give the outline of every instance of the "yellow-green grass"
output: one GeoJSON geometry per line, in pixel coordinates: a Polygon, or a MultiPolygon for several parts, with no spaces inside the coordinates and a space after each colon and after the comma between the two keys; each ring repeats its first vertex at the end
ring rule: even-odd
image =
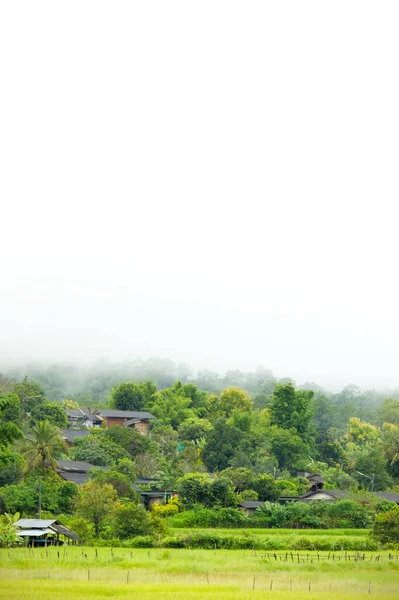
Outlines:
{"type": "Polygon", "coordinates": [[[255,546],[260,544],[269,549],[284,550],[303,548],[338,550],[343,547],[357,550],[372,549],[373,540],[370,536],[370,531],[366,529],[334,529],[330,530],[294,529],[227,529],[197,528],[193,529],[185,528],[175,528],[171,530],[171,534],[178,538],[187,538],[204,534],[208,535],[214,535],[220,538],[233,536],[239,539],[247,538],[252,539],[255,546]]]}
{"type": "Polygon", "coordinates": [[[278,599],[306,598],[329,599],[336,598],[352,600],[369,597],[368,590],[376,598],[390,600],[399,596],[399,560],[396,555],[389,560],[386,550],[378,561],[378,553],[366,553],[366,561],[353,560],[353,553],[340,553],[340,560],[326,560],[329,553],[300,553],[300,564],[283,553],[276,558],[261,552],[229,550],[137,549],[115,548],[65,547],[61,548],[38,548],[31,550],[20,548],[0,551],[0,599],[45,600],[79,598],[135,598],[150,600],[154,598],[196,600],[264,598],[266,594],[278,599]]]}
{"type": "Polygon", "coordinates": [[[170,530],[174,535],[194,533],[214,533],[220,535],[251,535],[263,537],[278,536],[290,536],[294,535],[304,537],[312,536],[347,537],[369,537],[370,529],[276,529],[254,528],[173,528],[170,530]]]}

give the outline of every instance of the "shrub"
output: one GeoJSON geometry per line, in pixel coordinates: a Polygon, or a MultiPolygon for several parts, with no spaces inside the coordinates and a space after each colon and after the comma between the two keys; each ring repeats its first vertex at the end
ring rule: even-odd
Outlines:
{"type": "Polygon", "coordinates": [[[389,543],[399,544],[399,506],[396,505],[395,507],[388,511],[376,515],[372,533],[373,538],[383,544],[391,544],[389,543]]]}
{"type": "Polygon", "coordinates": [[[181,538],[175,536],[172,536],[164,538],[160,544],[161,547],[168,548],[184,548],[184,540],[181,538]]]}

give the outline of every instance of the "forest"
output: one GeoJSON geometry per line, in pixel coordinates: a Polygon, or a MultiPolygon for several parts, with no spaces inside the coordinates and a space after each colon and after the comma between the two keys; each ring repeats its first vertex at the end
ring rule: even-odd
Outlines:
{"type": "Polygon", "coordinates": [[[366,391],[350,384],[338,393],[330,393],[314,383],[297,386],[290,378],[277,380],[269,369],[259,368],[253,372],[230,371],[223,376],[204,370],[194,376],[188,365],[152,358],[145,361],[133,361],[116,364],[99,363],[90,367],[55,365],[46,368],[30,365],[3,372],[0,377],[0,512],[7,515],[38,516],[38,480],[40,484],[40,514],[61,516],[85,540],[111,540],[154,539],[168,534],[168,524],[174,527],[225,527],[380,528],[380,540],[385,541],[388,519],[397,520],[397,504],[377,497],[370,492],[399,492],[399,393],[366,391]],[[94,428],[84,437],[75,439],[69,449],[60,431],[68,427],[67,411],[86,406],[93,413],[102,408],[130,411],[148,411],[154,416],[148,436],[121,425],[94,428]],[[335,504],[320,502],[316,506],[294,501],[306,492],[309,482],[302,476],[305,472],[322,474],[325,489],[345,491],[349,496],[335,504]],[[62,479],[57,473],[58,460],[86,461],[98,468],[91,470],[89,481],[80,486],[62,479]],[[177,493],[170,502],[147,511],[140,505],[138,492],[133,484],[137,480],[147,480],[141,490],[169,490],[177,493]],[[247,517],[237,508],[242,501],[259,501],[264,503],[254,515],[247,517]]]}

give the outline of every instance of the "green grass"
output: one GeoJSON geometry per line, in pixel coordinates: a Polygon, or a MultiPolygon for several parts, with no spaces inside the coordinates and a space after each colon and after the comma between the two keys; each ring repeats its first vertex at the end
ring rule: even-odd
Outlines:
{"type": "Polygon", "coordinates": [[[174,535],[178,535],[179,533],[186,534],[194,532],[209,533],[209,532],[216,533],[220,535],[244,535],[242,534],[266,537],[277,536],[290,536],[295,535],[303,537],[314,536],[329,536],[344,537],[348,536],[355,537],[365,537],[369,535],[369,529],[283,529],[246,528],[237,528],[233,529],[223,528],[218,529],[210,528],[173,528],[172,531],[174,535]]]}
{"type": "Polygon", "coordinates": [[[389,600],[398,599],[399,581],[399,559],[396,555],[389,560],[386,550],[378,561],[376,553],[366,553],[366,561],[353,561],[353,553],[340,553],[338,561],[327,560],[328,553],[300,553],[300,563],[281,552],[276,559],[266,553],[250,551],[155,549],[98,548],[66,547],[30,550],[23,548],[0,550],[0,600],[62,600],[94,598],[137,598],[141,600],[159,599],[210,600],[222,599],[241,600],[263,598],[272,590],[273,598],[286,600],[295,598],[326,599],[354,600],[368,597],[368,587],[371,582],[371,595],[378,599],[389,600]]]}
{"type": "Polygon", "coordinates": [[[373,550],[378,546],[370,536],[369,530],[363,529],[334,529],[330,530],[310,529],[227,529],[197,528],[193,529],[185,528],[175,528],[170,531],[175,537],[189,539],[194,536],[216,536],[220,539],[234,537],[238,539],[249,538],[255,547],[271,550],[309,549],[337,551],[343,548],[354,551],[373,550]]]}

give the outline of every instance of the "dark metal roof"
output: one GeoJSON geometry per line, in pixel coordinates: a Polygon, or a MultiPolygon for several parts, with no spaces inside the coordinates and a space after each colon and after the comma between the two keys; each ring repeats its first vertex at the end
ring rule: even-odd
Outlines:
{"type": "Polygon", "coordinates": [[[81,418],[83,419],[85,415],[84,415],[80,409],[74,410],[70,409],[66,409],[67,416],[71,418],[81,418]]]}
{"type": "Polygon", "coordinates": [[[399,495],[398,493],[390,492],[376,492],[373,494],[381,499],[383,499],[388,500],[396,503],[399,504],[399,495]]]}
{"type": "Polygon", "coordinates": [[[66,481],[74,483],[78,485],[82,485],[88,481],[90,477],[88,473],[67,472],[65,471],[58,471],[58,475],[63,479],[66,481]]]}
{"type": "Polygon", "coordinates": [[[260,501],[243,501],[239,503],[239,505],[240,507],[248,509],[253,508],[257,508],[263,505],[264,503],[260,501]]]}
{"type": "Polygon", "coordinates": [[[77,439],[83,438],[90,434],[90,430],[84,430],[62,429],[62,434],[64,439],[66,439],[71,442],[75,439],[79,438],[77,439]]]}
{"type": "Polygon", "coordinates": [[[57,522],[51,526],[57,533],[64,535],[76,541],[80,541],[80,539],[75,532],[74,532],[65,526],[61,525],[61,524],[57,522]]]}
{"type": "Polygon", "coordinates": [[[174,491],[169,490],[163,491],[155,491],[147,492],[145,491],[137,490],[141,496],[154,497],[164,497],[165,495],[176,494],[176,492],[174,491]]]}
{"type": "Polygon", "coordinates": [[[77,472],[86,473],[90,470],[96,468],[101,468],[94,465],[90,463],[83,461],[59,460],[57,461],[61,471],[70,471],[77,472]]]}
{"type": "Polygon", "coordinates": [[[126,411],[107,409],[102,409],[98,411],[102,414],[100,415],[106,418],[124,418],[128,420],[131,419],[136,419],[141,420],[152,419],[156,418],[150,413],[145,411],[144,412],[136,411],[126,411]]]}
{"type": "Polygon", "coordinates": [[[324,483],[324,481],[323,477],[317,474],[315,474],[310,476],[309,475],[308,479],[311,484],[318,483],[324,483]]]}

